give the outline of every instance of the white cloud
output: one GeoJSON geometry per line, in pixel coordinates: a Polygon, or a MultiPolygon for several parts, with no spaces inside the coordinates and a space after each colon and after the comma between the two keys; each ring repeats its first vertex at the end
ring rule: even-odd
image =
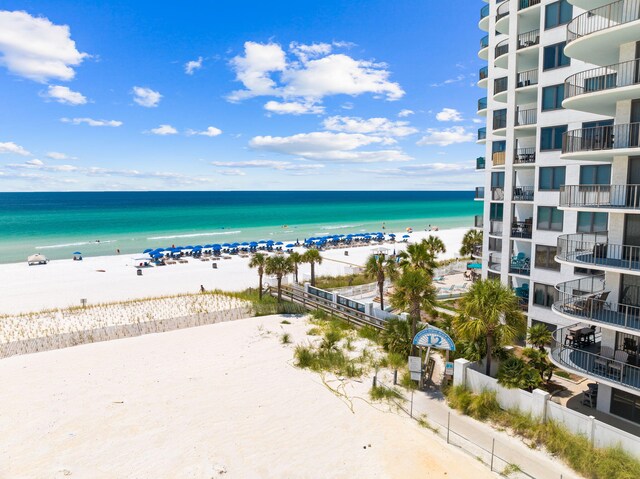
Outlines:
{"type": "Polygon", "coordinates": [[[476,124],[481,124],[485,122],[484,120],[476,118],[472,119],[472,122],[476,124]]]}
{"type": "Polygon", "coordinates": [[[55,25],[45,17],[34,17],[23,11],[0,11],[0,64],[4,65],[11,73],[43,83],[51,79],[70,80],[75,76],[74,66],[78,66],[88,54],[78,51],[74,42],[70,36],[70,28],[65,25],[55,25]]]}
{"type": "Polygon", "coordinates": [[[297,164],[291,162],[285,161],[261,160],[249,160],[251,161],[229,162],[214,161],[210,163],[214,166],[223,167],[246,168],[267,168],[282,171],[294,171],[315,170],[323,168],[326,165],[320,164],[311,164],[307,163],[297,164]]]}
{"type": "Polygon", "coordinates": [[[199,56],[197,60],[188,61],[185,65],[185,73],[189,75],[193,75],[194,72],[202,67],[203,59],[203,58],[199,56]]]}
{"type": "Polygon", "coordinates": [[[360,171],[386,177],[404,177],[427,176],[442,176],[449,175],[454,173],[458,175],[462,174],[475,172],[475,168],[473,165],[457,163],[432,163],[428,164],[405,165],[394,168],[364,169],[360,171]]]}
{"type": "Polygon", "coordinates": [[[163,124],[158,127],[150,130],[148,132],[157,135],[165,136],[166,135],[173,135],[178,133],[178,131],[172,126],[167,124],[163,124]]]}
{"type": "Polygon", "coordinates": [[[144,87],[134,86],[132,91],[134,95],[134,102],[141,106],[146,107],[157,107],[162,97],[160,93],[149,88],[144,87]]]}
{"type": "Polygon", "coordinates": [[[438,130],[439,129],[427,129],[426,134],[417,143],[417,145],[432,145],[447,146],[453,144],[471,142],[476,138],[472,132],[467,132],[462,126],[455,126],[450,128],[438,130]]]}
{"type": "MultiPolygon", "coordinates": [[[[230,64],[236,75],[236,79],[243,84],[244,89],[234,91],[228,97],[228,101],[236,101],[259,96],[270,96],[286,99],[285,105],[291,103],[314,105],[321,102],[325,96],[343,94],[355,96],[365,93],[372,93],[384,97],[388,100],[397,100],[403,96],[404,92],[398,83],[389,81],[390,72],[385,64],[362,60],[357,60],[345,54],[332,52],[332,48],[339,45],[320,43],[304,45],[294,42],[290,44],[290,51],[296,59],[289,60],[285,52],[280,45],[273,43],[263,44],[247,41],[244,45],[244,54],[234,57],[230,64]]],[[[275,113],[287,113],[284,106],[269,102],[275,113]]],[[[301,114],[300,105],[289,105],[292,114],[301,114]]]]}
{"type": "Polygon", "coordinates": [[[372,145],[386,145],[390,143],[387,138],[357,134],[322,132],[312,132],[299,134],[287,137],[257,136],[251,139],[249,144],[252,148],[284,154],[292,155],[310,160],[343,162],[347,163],[356,162],[376,162],[409,161],[411,158],[399,149],[364,151],[359,148],[372,145]]]}
{"type": "Polygon", "coordinates": [[[324,111],[324,107],[312,103],[294,102],[278,102],[273,100],[266,103],[264,107],[267,111],[278,114],[291,114],[295,115],[306,114],[322,114],[324,111]]]}
{"type": "Polygon", "coordinates": [[[49,85],[47,92],[43,95],[46,97],[54,100],[60,103],[76,106],[78,105],[82,105],[87,103],[87,98],[80,93],[72,90],[65,86],[53,85],[49,85]]]}
{"type": "Polygon", "coordinates": [[[68,156],[68,155],[63,153],[57,152],[47,152],[46,157],[51,159],[60,161],[69,160],[75,160],[78,158],[68,156]]]}
{"type": "Polygon", "coordinates": [[[11,169],[23,169],[38,170],[54,172],[74,172],[79,170],[79,168],[73,165],[48,165],[38,159],[32,159],[20,164],[9,164],[4,167],[11,169]]]}
{"type": "Polygon", "coordinates": [[[5,153],[15,154],[23,156],[29,156],[32,154],[21,146],[13,142],[0,142],[0,154],[5,153]]]}
{"type": "Polygon", "coordinates": [[[400,111],[397,116],[401,118],[407,117],[414,114],[415,112],[412,110],[408,109],[404,109],[400,111]]]}
{"type": "Polygon", "coordinates": [[[460,74],[456,76],[456,77],[444,80],[443,82],[430,84],[431,87],[439,87],[451,84],[458,83],[466,79],[464,74],[460,74]]]}
{"type": "Polygon", "coordinates": [[[400,137],[410,135],[419,131],[415,128],[410,126],[407,121],[393,121],[386,118],[375,118],[363,119],[358,117],[336,116],[332,116],[323,121],[324,129],[349,133],[357,133],[370,134],[394,137],[400,137]]]}
{"type": "Polygon", "coordinates": [[[455,109],[449,108],[444,108],[436,114],[436,118],[438,121],[447,122],[451,121],[456,122],[463,120],[461,113],[455,109]]]}
{"type": "Polygon", "coordinates": [[[202,131],[191,130],[187,130],[186,134],[190,136],[197,135],[201,135],[203,136],[214,137],[218,136],[223,133],[220,129],[212,126],[209,126],[206,130],[202,131]]]}
{"type": "Polygon", "coordinates": [[[89,118],[61,118],[60,121],[64,123],[68,123],[76,125],[85,124],[94,127],[106,126],[111,127],[120,127],[123,123],[122,121],[112,120],[97,120],[89,118]]]}
{"type": "Polygon", "coordinates": [[[245,172],[237,169],[225,169],[223,170],[219,170],[218,173],[225,176],[245,176],[246,174],[245,172]]]}

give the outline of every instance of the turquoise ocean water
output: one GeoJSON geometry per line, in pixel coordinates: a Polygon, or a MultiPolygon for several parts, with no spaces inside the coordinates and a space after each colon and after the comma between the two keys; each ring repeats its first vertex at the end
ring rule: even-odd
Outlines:
{"type": "Polygon", "coordinates": [[[24,261],[28,255],[39,252],[51,259],[70,258],[76,250],[87,256],[102,255],[137,253],[147,248],[259,240],[302,240],[310,236],[380,231],[384,222],[387,232],[404,230],[407,226],[421,231],[431,224],[442,228],[471,227],[474,215],[483,213],[481,203],[473,201],[473,192],[464,191],[348,192],[294,192],[114,192],[60,193],[0,193],[0,263],[24,261]]]}

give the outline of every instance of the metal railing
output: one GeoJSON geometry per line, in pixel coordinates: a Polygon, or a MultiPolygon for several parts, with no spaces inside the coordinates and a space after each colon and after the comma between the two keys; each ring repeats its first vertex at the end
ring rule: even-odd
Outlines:
{"type": "Polygon", "coordinates": [[[538,68],[524,71],[516,73],[516,88],[519,88],[538,84],[538,68]]]}
{"type": "Polygon", "coordinates": [[[555,311],[581,321],[591,322],[600,325],[611,325],[627,329],[635,333],[640,332],[640,307],[636,306],[607,301],[609,292],[605,288],[605,274],[581,278],[566,282],[560,283],[555,287],[558,292],[558,299],[554,302],[552,307],[555,311]]]}
{"type": "Polygon", "coordinates": [[[569,153],[593,151],[613,150],[627,148],[640,148],[640,123],[632,123],[630,124],[623,124],[604,126],[574,130],[566,132],[563,137],[562,153],[569,153]]]}
{"type": "Polygon", "coordinates": [[[498,6],[496,14],[496,22],[503,18],[509,14],[509,6],[510,2],[505,2],[498,6]]]}
{"type": "Polygon", "coordinates": [[[540,4],[540,0],[519,0],[519,10],[522,10],[535,5],[540,4]]]}
{"type": "Polygon", "coordinates": [[[482,80],[488,78],[489,74],[488,73],[488,66],[485,66],[479,69],[479,80],[482,80]]]}
{"type": "Polygon", "coordinates": [[[514,155],[513,164],[531,164],[535,163],[536,155],[536,150],[534,146],[529,148],[516,148],[514,151],[514,155]]]}
{"type": "Polygon", "coordinates": [[[499,152],[493,152],[492,155],[492,166],[501,166],[505,165],[506,159],[506,152],[502,151],[497,151],[499,152]]]}
{"type": "MultiPolygon", "coordinates": [[[[613,382],[621,384],[640,390],[640,367],[616,360],[591,351],[579,348],[566,339],[569,333],[569,327],[558,329],[553,333],[553,340],[551,346],[551,358],[557,363],[566,368],[577,372],[594,376],[613,382]]],[[[591,347],[595,349],[600,344],[599,340],[591,347]]]]}
{"type": "Polygon", "coordinates": [[[516,219],[512,222],[511,229],[511,238],[517,238],[532,239],[532,231],[533,229],[531,221],[520,221],[516,219]]]}
{"type": "Polygon", "coordinates": [[[477,136],[478,141],[487,139],[486,138],[486,127],[482,127],[478,129],[477,136]]]}
{"type": "Polygon", "coordinates": [[[513,274],[517,274],[527,276],[529,276],[531,268],[530,265],[530,258],[526,258],[524,262],[517,262],[511,261],[509,268],[509,272],[513,274]]]}
{"type": "Polygon", "coordinates": [[[620,0],[588,11],[574,18],[567,26],[567,44],[581,37],[600,31],[623,24],[635,21],[640,19],[640,0],[620,0]]]}
{"type": "Polygon", "coordinates": [[[486,165],[485,164],[485,158],[483,157],[479,157],[477,158],[476,159],[476,169],[479,170],[484,170],[486,165]]]}
{"type": "Polygon", "coordinates": [[[518,109],[515,116],[514,126],[518,126],[535,125],[537,122],[537,108],[529,109],[522,110],[518,109]]]}
{"type": "Polygon", "coordinates": [[[472,250],[472,254],[471,252],[472,257],[479,258],[481,258],[483,254],[483,245],[481,244],[475,244],[477,245],[473,245],[472,250]]]}
{"type": "Polygon", "coordinates": [[[491,190],[491,199],[494,201],[503,201],[504,199],[504,188],[502,187],[492,187],[491,190]]]}
{"type": "Polygon", "coordinates": [[[640,271],[640,247],[620,244],[610,243],[608,232],[581,233],[560,235],[557,240],[557,257],[562,260],[576,264],[619,269],[631,271],[640,271]]]}
{"type": "Polygon", "coordinates": [[[515,186],[513,189],[513,201],[533,201],[535,192],[535,188],[532,186],[515,186]]]}
{"type": "Polygon", "coordinates": [[[480,39],[480,49],[483,49],[488,47],[489,45],[489,35],[486,35],[480,39]]]}
{"type": "Polygon", "coordinates": [[[494,80],[494,94],[497,94],[506,91],[508,88],[508,77],[503,77],[494,80]]]}
{"type": "Polygon", "coordinates": [[[506,108],[501,110],[495,110],[493,113],[493,123],[492,125],[494,130],[499,129],[506,128],[507,124],[507,112],[506,108]]]}
{"type": "Polygon", "coordinates": [[[497,272],[501,271],[502,261],[501,254],[499,253],[490,253],[489,255],[488,264],[488,268],[492,270],[497,272]]]}
{"type": "Polygon", "coordinates": [[[480,18],[481,20],[489,16],[490,10],[490,6],[488,5],[486,5],[482,7],[480,11],[480,18]]]}
{"type": "Polygon", "coordinates": [[[483,228],[484,224],[483,217],[483,215],[475,215],[474,218],[474,226],[477,228],[483,228]]]}
{"type": "Polygon", "coordinates": [[[540,38],[540,33],[538,29],[527,32],[518,35],[518,39],[517,48],[518,50],[539,44],[540,38]]]}
{"type": "Polygon", "coordinates": [[[635,209],[640,208],[640,185],[610,185],[565,185],[560,187],[560,194],[559,207],[579,207],[625,209],[635,209]]]}
{"type": "Polygon", "coordinates": [[[509,47],[508,43],[509,39],[508,38],[504,40],[503,40],[496,45],[495,50],[495,58],[497,58],[503,55],[508,53],[509,49],[509,47]]]}
{"type": "Polygon", "coordinates": [[[485,188],[483,187],[476,187],[475,190],[475,199],[484,199],[485,195],[485,188]]]}
{"type": "Polygon", "coordinates": [[[640,59],[633,60],[588,70],[572,75],[565,80],[564,93],[564,99],[590,93],[640,84],[640,59]]]}
{"type": "Polygon", "coordinates": [[[493,235],[502,235],[503,231],[503,221],[501,220],[490,220],[490,226],[489,233],[493,235]]]}
{"type": "Polygon", "coordinates": [[[478,104],[477,109],[478,111],[483,110],[487,108],[487,97],[483,97],[483,98],[478,99],[478,104]]]}

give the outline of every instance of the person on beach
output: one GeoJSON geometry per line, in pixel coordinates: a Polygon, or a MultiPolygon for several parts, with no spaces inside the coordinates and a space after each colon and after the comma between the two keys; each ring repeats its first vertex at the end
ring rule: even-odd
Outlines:
{"type": "Polygon", "coordinates": [[[205,293],[206,291],[203,285],[200,286],[200,291],[201,293],[205,293]]]}

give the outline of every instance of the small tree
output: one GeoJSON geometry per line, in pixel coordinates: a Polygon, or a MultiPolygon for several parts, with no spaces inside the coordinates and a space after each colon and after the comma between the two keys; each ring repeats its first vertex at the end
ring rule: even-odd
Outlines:
{"type": "Polygon", "coordinates": [[[470,229],[464,234],[462,241],[462,245],[459,253],[463,256],[468,256],[474,254],[474,248],[479,245],[482,245],[483,241],[483,234],[482,230],[470,229]]]}
{"type": "Polygon", "coordinates": [[[409,355],[413,338],[411,334],[408,322],[397,318],[391,318],[386,322],[385,327],[380,336],[381,342],[384,349],[391,354],[402,355],[406,359],[409,355]]]}
{"type": "Polygon", "coordinates": [[[293,252],[289,254],[289,258],[294,268],[294,272],[295,282],[298,283],[298,275],[299,265],[303,262],[302,255],[297,252],[293,252]]]}
{"type": "Polygon", "coordinates": [[[265,266],[267,258],[263,253],[259,253],[254,254],[249,263],[249,268],[257,268],[259,279],[259,285],[258,289],[259,293],[259,299],[262,300],[262,292],[263,276],[265,272],[265,266]]]}
{"type": "Polygon", "coordinates": [[[427,250],[435,257],[439,253],[446,253],[446,247],[442,239],[436,236],[430,235],[426,240],[422,240],[425,242],[427,250]]]}
{"type": "Polygon", "coordinates": [[[523,356],[528,359],[528,364],[539,373],[540,378],[548,382],[551,380],[555,366],[549,361],[547,351],[543,348],[542,350],[533,348],[523,348],[523,356]]]}
{"type": "Polygon", "coordinates": [[[387,258],[383,255],[370,255],[365,264],[365,276],[376,279],[379,292],[381,309],[384,310],[384,283],[386,278],[393,279],[397,276],[397,272],[396,263],[391,259],[387,258]]]}
{"type": "Polygon", "coordinates": [[[317,249],[308,249],[302,256],[302,261],[310,264],[311,270],[311,285],[315,287],[315,264],[322,264],[322,257],[320,253],[317,249]]]}
{"type": "Polygon", "coordinates": [[[552,334],[549,330],[545,325],[541,323],[537,323],[528,328],[527,333],[527,342],[538,348],[539,350],[544,351],[544,347],[552,342],[553,338],[552,334]]]}
{"type": "Polygon", "coordinates": [[[542,380],[535,369],[522,359],[515,357],[511,357],[500,364],[497,376],[498,383],[507,388],[517,388],[524,389],[530,392],[539,386],[542,380]]]}
{"type": "Polygon", "coordinates": [[[430,250],[425,240],[423,240],[419,243],[409,244],[406,249],[398,254],[400,267],[404,270],[410,268],[426,272],[429,276],[433,276],[433,272],[436,267],[435,255],[430,250]]]}
{"type": "Polygon", "coordinates": [[[281,255],[267,257],[265,267],[265,273],[271,275],[275,275],[277,280],[277,294],[278,302],[281,302],[282,280],[283,276],[294,271],[293,265],[289,258],[281,255]]]}

